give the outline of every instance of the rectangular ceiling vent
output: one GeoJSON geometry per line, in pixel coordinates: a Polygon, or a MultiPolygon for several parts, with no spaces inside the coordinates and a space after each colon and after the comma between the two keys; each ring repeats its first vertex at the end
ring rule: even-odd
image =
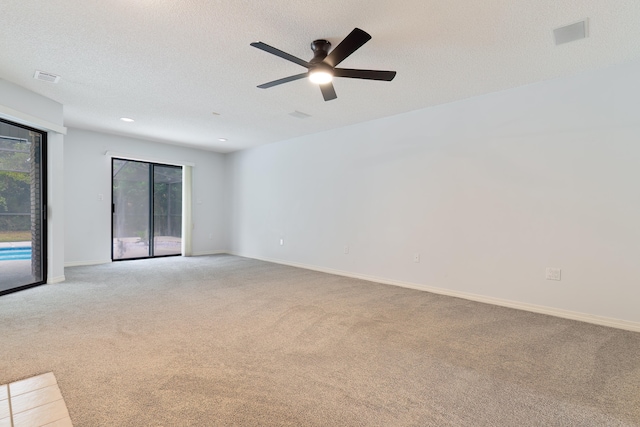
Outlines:
{"type": "Polygon", "coordinates": [[[35,79],[52,83],[58,83],[60,79],[60,76],[51,73],[40,71],[36,71],[34,77],[35,79]]]}
{"type": "Polygon", "coordinates": [[[586,38],[588,35],[587,19],[565,26],[558,28],[553,30],[554,39],[556,45],[559,45],[575,41],[586,38]]]}

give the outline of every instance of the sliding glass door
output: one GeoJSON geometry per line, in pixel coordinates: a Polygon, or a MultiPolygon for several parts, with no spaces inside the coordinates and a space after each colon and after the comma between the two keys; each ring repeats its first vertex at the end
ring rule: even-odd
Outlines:
{"type": "Polygon", "coordinates": [[[0,295],[18,290],[45,283],[46,277],[46,133],[0,119],[0,295]]]}
{"type": "Polygon", "coordinates": [[[112,209],[113,215],[112,219],[113,241],[112,259],[116,260],[132,258],[144,258],[150,256],[150,211],[151,207],[150,200],[150,178],[151,165],[147,163],[116,159],[112,159],[113,180],[112,185],[112,209]]]}
{"type": "Polygon", "coordinates": [[[153,165],[153,255],[156,256],[181,254],[182,236],[182,167],[159,165],[153,165]]]}
{"type": "Polygon", "coordinates": [[[182,167],[113,158],[112,163],[112,231],[113,235],[112,260],[135,259],[175,255],[181,255],[182,233],[182,167]]]}

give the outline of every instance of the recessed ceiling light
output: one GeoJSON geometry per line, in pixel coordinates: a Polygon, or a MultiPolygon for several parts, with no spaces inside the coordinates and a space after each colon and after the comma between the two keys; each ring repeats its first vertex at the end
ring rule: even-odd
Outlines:
{"type": "Polygon", "coordinates": [[[219,138],[218,140],[221,142],[225,142],[228,140],[225,138],[219,138]]]}
{"type": "Polygon", "coordinates": [[[212,115],[216,116],[220,116],[220,113],[214,112],[212,112],[212,115]]]}
{"type": "Polygon", "coordinates": [[[122,121],[127,122],[134,122],[134,119],[123,117],[119,119],[122,121]]]}

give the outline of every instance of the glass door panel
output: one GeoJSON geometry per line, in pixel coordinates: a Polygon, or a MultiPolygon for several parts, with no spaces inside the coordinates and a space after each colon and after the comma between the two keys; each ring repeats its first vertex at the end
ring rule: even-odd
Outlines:
{"type": "Polygon", "coordinates": [[[134,259],[160,256],[181,255],[182,217],[182,167],[172,166],[113,158],[112,163],[112,229],[113,237],[112,260],[134,259]]]}
{"type": "Polygon", "coordinates": [[[182,209],[182,171],[181,167],[161,165],[153,165],[154,175],[154,193],[153,197],[154,203],[154,225],[153,248],[153,256],[176,255],[181,255],[182,209]]]}
{"type": "Polygon", "coordinates": [[[147,163],[127,160],[113,159],[112,167],[113,177],[112,204],[113,256],[113,260],[136,258],[150,257],[150,195],[151,165],[147,163]]]}
{"type": "Polygon", "coordinates": [[[46,279],[46,167],[46,133],[5,121],[0,120],[0,294],[11,292],[44,283],[46,279]]]}

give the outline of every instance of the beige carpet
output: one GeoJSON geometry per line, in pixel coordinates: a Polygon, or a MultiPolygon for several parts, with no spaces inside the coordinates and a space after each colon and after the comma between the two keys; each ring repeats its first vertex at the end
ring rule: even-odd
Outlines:
{"type": "Polygon", "coordinates": [[[67,281],[0,297],[0,385],[49,371],[54,372],[74,426],[522,426],[640,426],[640,334],[405,289],[236,257],[224,256],[155,259],[66,269],[67,281]]]}

